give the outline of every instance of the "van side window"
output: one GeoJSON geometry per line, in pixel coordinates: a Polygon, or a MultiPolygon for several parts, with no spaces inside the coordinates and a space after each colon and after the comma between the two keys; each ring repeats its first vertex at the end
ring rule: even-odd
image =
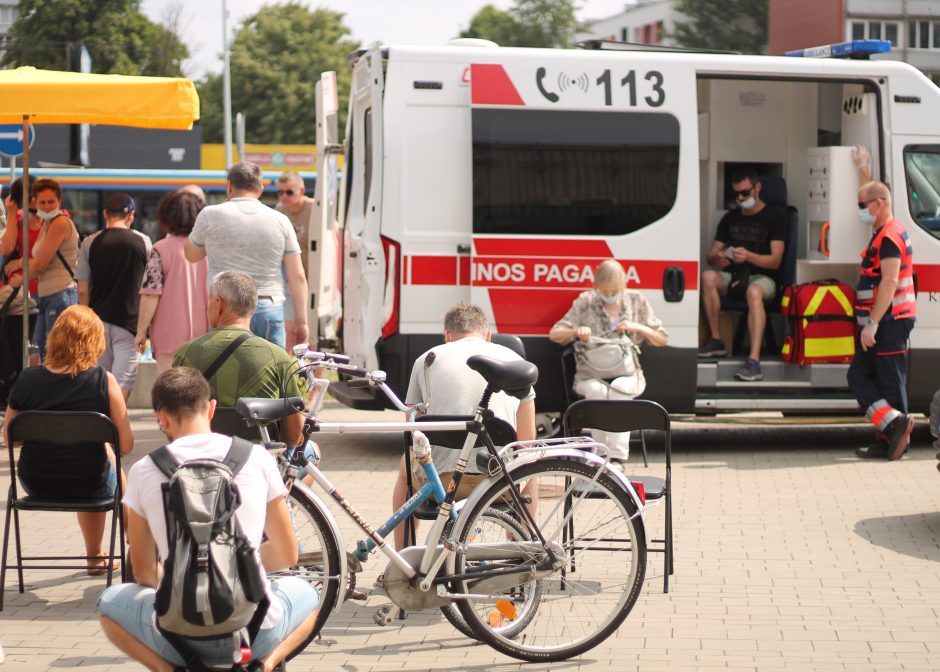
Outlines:
{"type": "Polygon", "coordinates": [[[909,210],[916,223],[936,238],[940,238],[940,145],[912,145],[904,148],[904,158],[909,210]]]}
{"type": "Polygon", "coordinates": [[[675,117],[668,113],[505,109],[473,109],[472,114],[473,154],[473,233],[539,235],[586,235],[607,236],[628,234],[658,221],[672,209],[676,199],[679,162],[679,124],[675,117]]]}
{"type": "Polygon", "coordinates": [[[363,117],[364,151],[363,163],[364,171],[363,214],[367,214],[370,195],[373,170],[373,131],[372,127],[373,115],[373,109],[370,107],[365,110],[363,117]]]}

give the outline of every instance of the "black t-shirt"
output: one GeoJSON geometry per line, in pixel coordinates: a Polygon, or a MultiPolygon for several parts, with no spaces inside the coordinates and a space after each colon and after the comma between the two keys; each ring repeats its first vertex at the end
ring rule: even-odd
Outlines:
{"type": "MultiPolygon", "coordinates": [[[[20,480],[38,495],[63,498],[84,496],[104,486],[111,467],[101,443],[60,445],[25,443],[16,466],[20,480]]],[[[9,406],[19,412],[33,410],[76,411],[92,411],[110,415],[107,372],[99,367],[93,367],[74,376],[52,373],[40,365],[24,369],[18,377],[10,395],[9,406]]]]}
{"type": "MultiPolygon", "coordinates": [[[[714,239],[731,247],[742,247],[756,254],[766,255],[771,253],[771,240],[787,242],[787,223],[782,209],[766,206],[754,215],[744,215],[739,208],[730,209],[720,220],[715,238],[714,239]]],[[[768,269],[747,263],[752,274],[767,275],[776,281],[778,269],[768,269]]]]}
{"type": "Polygon", "coordinates": [[[132,230],[121,228],[109,228],[103,230],[91,239],[88,254],[88,262],[91,273],[91,290],[89,305],[103,321],[123,328],[136,334],[139,305],[139,293],[149,254],[146,241],[142,235],[132,230]]]}

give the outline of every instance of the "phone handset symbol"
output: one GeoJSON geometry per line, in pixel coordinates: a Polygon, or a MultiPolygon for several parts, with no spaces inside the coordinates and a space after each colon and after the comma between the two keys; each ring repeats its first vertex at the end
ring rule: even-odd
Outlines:
{"type": "Polygon", "coordinates": [[[558,102],[559,98],[558,94],[548,91],[543,85],[543,81],[546,75],[546,69],[543,67],[538,67],[536,74],[536,84],[539,91],[547,100],[553,103],[558,102]]]}

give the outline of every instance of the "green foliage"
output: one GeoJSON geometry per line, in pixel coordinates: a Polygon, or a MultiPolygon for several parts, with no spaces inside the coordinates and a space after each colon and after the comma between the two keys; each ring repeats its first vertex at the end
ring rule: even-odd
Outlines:
{"type": "Polygon", "coordinates": [[[506,13],[491,5],[486,5],[474,15],[467,30],[461,32],[460,37],[473,37],[491,40],[503,46],[538,47],[568,47],[577,28],[574,0],[516,0],[514,5],[506,13]]]}
{"type": "Polygon", "coordinates": [[[670,34],[681,46],[736,51],[749,54],[766,54],[768,39],[768,0],[678,0],[674,9],[687,17],[688,21],[676,21],[674,32],[670,34]]]}
{"type": "MultiPolygon", "coordinates": [[[[343,14],[325,9],[309,9],[298,2],[288,2],[284,4],[267,6],[245,20],[237,31],[230,49],[233,115],[241,111],[246,117],[246,138],[253,143],[312,143],[316,141],[314,100],[314,86],[322,71],[336,70],[339,99],[340,130],[344,129],[351,73],[346,56],[359,45],[347,37],[350,31],[343,23],[343,14]]],[[[223,134],[222,74],[210,74],[198,87],[202,108],[203,137],[206,142],[222,142],[223,134]]]]}
{"type": "Polygon", "coordinates": [[[8,44],[1,63],[6,66],[32,65],[38,68],[58,70],[76,70],[81,46],[86,45],[92,60],[92,72],[114,74],[179,76],[181,63],[188,55],[188,49],[172,31],[149,20],[140,10],[140,0],[20,0],[18,17],[8,34],[8,44]]]}

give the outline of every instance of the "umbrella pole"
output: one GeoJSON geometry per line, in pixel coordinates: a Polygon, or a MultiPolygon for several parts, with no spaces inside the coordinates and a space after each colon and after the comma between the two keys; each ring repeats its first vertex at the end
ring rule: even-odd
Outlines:
{"type": "Polygon", "coordinates": [[[22,213],[21,221],[22,227],[22,254],[23,286],[22,337],[22,356],[23,370],[29,366],[29,265],[30,252],[28,244],[29,234],[29,203],[30,199],[29,176],[29,137],[30,123],[28,115],[23,115],[23,140],[22,213]]]}

